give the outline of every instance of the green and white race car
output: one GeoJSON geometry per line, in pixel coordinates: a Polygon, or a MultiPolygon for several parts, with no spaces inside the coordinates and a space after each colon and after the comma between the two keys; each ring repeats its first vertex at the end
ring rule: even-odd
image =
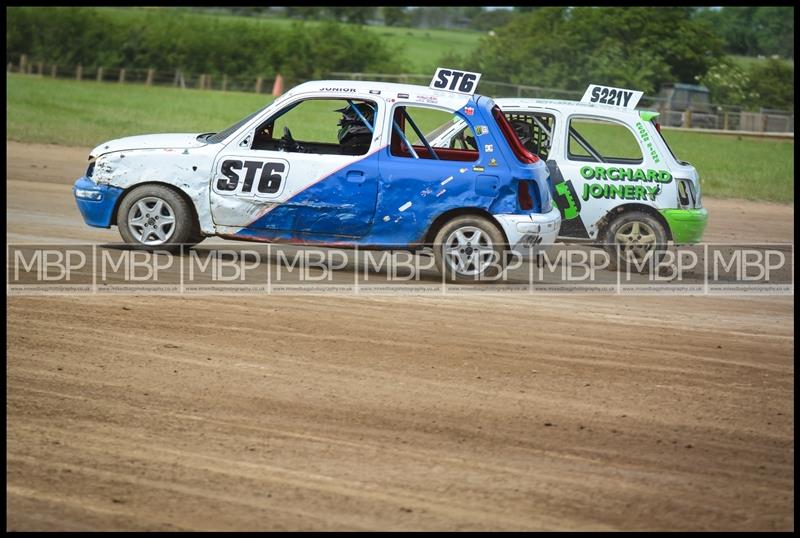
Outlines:
{"type": "MultiPolygon", "coordinates": [[[[699,174],[692,165],[677,158],[661,134],[656,112],[634,109],[643,92],[595,85],[590,85],[581,101],[513,98],[495,99],[526,149],[545,159],[550,172],[554,199],[561,213],[562,221],[559,236],[564,242],[589,241],[600,244],[611,254],[612,266],[616,267],[621,260],[643,259],[648,251],[664,249],[669,242],[676,244],[693,244],[699,242],[707,223],[707,210],[702,206],[699,174]]],[[[434,147],[475,149],[479,139],[460,121],[439,128],[430,138],[434,147]]]]}

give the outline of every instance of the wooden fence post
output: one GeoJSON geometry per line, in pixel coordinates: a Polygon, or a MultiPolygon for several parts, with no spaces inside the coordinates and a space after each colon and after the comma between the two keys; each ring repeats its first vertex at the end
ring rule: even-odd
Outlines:
{"type": "Polygon", "coordinates": [[[33,63],[29,63],[28,62],[27,67],[26,71],[28,75],[32,74],[33,67],[33,63]]]}
{"type": "Polygon", "coordinates": [[[42,77],[43,75],[43,64],[42,62],[38,62],[37,65],[37,76],[42,77]]]}
{"type": "Polygon", "coordinates": [[[7,72],[9,73],[13,71],[13,63],[11,62],[10,61],[7,65],[7,72]]]}
{"type": "Polygon", "coordinates": [[[97,82],[102,82],[103,78],[103,74],[104,70],[103,67],[98,67],[97,72],[97,76],[96,78],[97,82]]]}
{"type": "Polygon", "coordinates": [[[56,78],[57,74],[57,64],[56,66],[55,64],[51,66],[51,76],[52,78],[56,78]]]}
{"type": "Polygon", "coordinates": [[[205,74],[200,74],[198,78],[197,87],[199,89],[203,89],[204,84],[205,80],[205,74]]]}
{"type": "Polygon", "coordinates": [[[81,81],[82,79],[82,73],[83,71],[81,63],[80,65],[79,63],[76,69],[76,80],[81,81]]]}
{"type": "Polygon", "coordinates": [[[153,84],[154,74],[154,70],[155,69],[152,68],[148,69],[147,74],[146,85],[150,86],[151,85],[153,84]]]}
{"type": "Polygon", "coordinates": [[[222,87],[222,91],[226,91],[227,89],[228,80],[228,76],[226,75],[223,76],[222,87]]]}
{"type": "Polygon", "coordinates": [[[691,109],[687,109],[685,113],[684,123],[683,127],[687,128],[691,128],[691,119],[692,113],[691,109]]]}
{"type": "Polygon", "coordinates": [[[176,87],[178,86],[179,81],[180,71],[176,69],[175,74],[173,86],[176,87]]]}
{"type": "Polygon", "coordinates": [[[263,83],[262,77],[258,77],[256,81],[255,90],[256,93],[260,94],[261,93],[262,85],[262,81],[263,83]]]}
{"type": "Polygon", "coordinates": [[[118,82],[121,84],[125,83],[126,68],[121,68],[120,70],[118,82]]]}
{"type": "Polygon", "coordinates": [[[206,75],[204,89],[210,90],[211,89],[211,85],[212,77],[211,75],[206,75]]]}
{"type": "Polygon", "coordinates": [[[765,113],[761,113],[761,132],[767,132],[768,114],[765,113]]]}
{"type": "Polygon", "coordinates": [[[729,130],[729,112],[725,111],[727,112],[724,112],[723,121],[723,129],[725,130],[729,130]]]}
{"type": "Polygon", "coordinates": [[[20,73],[25,73],[27,69],[27,55],[23,53],[20,57],[20,73]]]}

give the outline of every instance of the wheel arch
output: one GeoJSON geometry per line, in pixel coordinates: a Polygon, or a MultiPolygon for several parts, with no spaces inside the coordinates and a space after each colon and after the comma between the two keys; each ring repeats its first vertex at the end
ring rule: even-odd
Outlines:
{"type": "Polygon", "coordinates": [[[665,232],[668,241],[673,240],[672,233],[668,223],[661,213],[656,209],[650,205],[635,203],[627,203],[615,207],[606,213],[600,220],[597,225],[598,231],[598,240],[603,241],[607,238],[605,236],[610,225],[615,219],[624,214],[634,211],[639,211],[652,217],[661,224],[665,232]]]}
{"type": "Polygon", "coordinates": [[[493,215],[486,210],[475,207],[463,207],[451,209],[440,214],[434,219],[428,228],[423,238],[422,242],[425,246],[432,244],[438,232],[446,223],[454,218],[461,216],[468,215],[480,216],[485,218],[491,222],[500,232],[507,244],[508,238],[503,228],[493,215]]]}
{"type": "Polygon", "coordinates": [[[155,185],[165,187],[175,192],[184,199],[191,211],[194,225],[196,229],[200,228],[199,218],[196,206],[192,198],[183,190],[173,184],[161,181],[144,181],[146,182],[137,183],[126,188],[117,199],[112,214],[112,223],[118,222],[118,212],[122,202],[132,190],[147,185],[155,185]]]}

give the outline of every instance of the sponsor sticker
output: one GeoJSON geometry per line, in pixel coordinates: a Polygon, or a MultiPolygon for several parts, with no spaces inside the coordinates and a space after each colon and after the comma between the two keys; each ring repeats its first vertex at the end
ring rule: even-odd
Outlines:
{"type": "Polygon", "coordinates": [[[409,94],[405,93],[398,93],[397,96],[398,99],[407,99],[409,98],[409,94]]]}
{"type": "Polygon", "coordinates": [[[482,166],[477,166],[477,165],[472,167],[473,171],[477,172],[481,172],[485,171],[485,168],[482,166]]]}
{"type": "Polygon", "coordinates": [[[470,116],[474,115],[474,108],[472,107],[465,107],[464,109],[464,113],[468,116],[470,116]]]}
{"type": "Polygon", "coordinates": [[[484,135],[489,133],[488,127],[484,125],[477,125],[475,129],[476,134],[480,136],[480,135],[484,135]]]}
{"type": "Polygon", "coordinates": [[[488,152],[493,152],[493,145],[491,144],[485,144],[484,147],[485,152],[490,153],[488,152]]]}
{"type": "Polygon", "coordinates": [[[488,162],[489,166],[497,167],[497,162],[495,158],[493,158],[488,162]]]}

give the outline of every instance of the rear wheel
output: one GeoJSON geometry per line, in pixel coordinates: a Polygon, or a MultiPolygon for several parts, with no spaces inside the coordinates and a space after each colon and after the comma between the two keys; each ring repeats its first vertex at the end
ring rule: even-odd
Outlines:
{"type": "Polygon", "coordinates": [[[178,250],[181,244],[194,244],[202,240],[192,211],[187,201],[179,194],[172,189],[161,185],[143,185],[132,190],[122,200],[117,213],[117,223],[121,236],[126,243],[146,249],[178,250]]]}
{"type": "Polygon", "coordinates": [[[474,215],[458,216],[447,223],[437,232],[434,242],[434,254],[438,268],[447,280],[455,282],[471,282],[485,280],[497,276],[504,266],[505,239],[503,234],[494,223],[485,217],[474,215]]]}
{"type": "Polygon", "coordinates": [[[640,211],[627,211],[614,218],[608,226],[605,233],[604,247],[610,258],[609,270],[624,268],[630,271],[640,272],[660,262],[667,248],[667,234],[661,223],[652,216],[640,211]]]}

